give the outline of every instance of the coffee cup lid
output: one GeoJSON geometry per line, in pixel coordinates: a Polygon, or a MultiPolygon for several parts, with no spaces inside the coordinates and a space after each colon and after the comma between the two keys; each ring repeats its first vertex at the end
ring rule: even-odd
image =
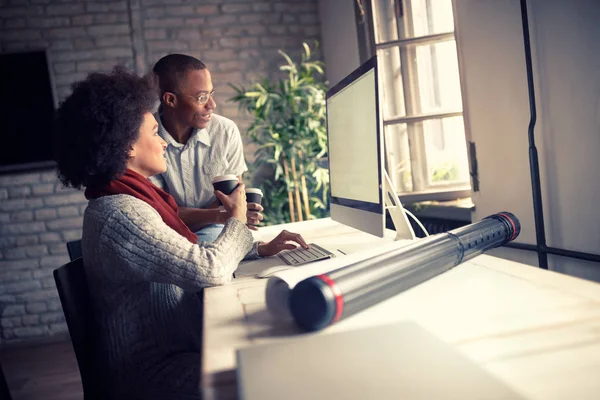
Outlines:
{"type": "Polygon", "coordinates": [[[225,175],[217,176],[214,178],[213,177],[212,183],[215,183],[224,181],[228,181],[233,180],[238,181],[238,177],[236,175],[230,174],[229,175],[225,175]]]}
{"type": "Polygon", "coordinates": [[[258,194],[262,196],[263,196],[263,192],[258,188],[247,188],[245,189],[246,193],[251,193],[258,194]]]}

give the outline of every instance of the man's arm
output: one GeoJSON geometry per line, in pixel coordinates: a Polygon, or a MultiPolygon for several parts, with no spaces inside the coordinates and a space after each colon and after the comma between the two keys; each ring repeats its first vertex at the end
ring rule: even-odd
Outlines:
{"type": "Polygon", "coordinates": [[[218,208],[202,209],[198,208],[180,207],[178,209],[178,214],[191,231],[195,232],[208,225],[218,223],[224,224],[229,217],[228,213],[224,211],[223,212],[218,208]]]}

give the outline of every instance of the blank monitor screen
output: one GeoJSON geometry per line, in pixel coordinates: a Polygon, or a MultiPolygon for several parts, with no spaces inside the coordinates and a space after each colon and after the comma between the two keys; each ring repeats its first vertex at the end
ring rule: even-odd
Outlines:
{"type": "Polygon", "coordinates": [[[337,221],[378,236],[383,236],[385,217],[381,186],[382,172],[382,144],[379,126],[380,120],[378,112],[377,93],[376,57],[368,61],[327,92],[327,123],[331,200],[331,218],[337,221]]]}

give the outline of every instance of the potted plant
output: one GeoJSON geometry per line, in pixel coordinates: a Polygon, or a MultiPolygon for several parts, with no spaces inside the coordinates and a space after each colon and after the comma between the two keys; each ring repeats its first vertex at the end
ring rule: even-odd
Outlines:
{"type": "Polygon", "coordinates": [[[231,85],[237,94],[229,100],[238,103],[238,107],[251,113],[254,118],[246,133],[257,147],[254,169],[268,167],[270,178],[258,184],[265,194],[263,201],[265,220],[266,225],[299,221],[328,216],[328,205],[329,177],[326,165],[327,148],[325,95],[326,83],[323,78],[324,73],[322,61],[313,60],[310,47],[304,43],[300,62],[295,61],[283,51],[278,51],[285,61],[279,68],[284,73],[280,79],[270,80],[264,77],[247,87],[231,85]]]}

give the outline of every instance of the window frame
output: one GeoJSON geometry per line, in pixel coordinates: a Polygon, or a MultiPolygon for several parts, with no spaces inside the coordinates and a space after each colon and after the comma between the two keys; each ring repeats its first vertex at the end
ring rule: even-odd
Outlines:
{"type": "MultiPolygon", "coordinates": [[[[404,202],[411,202],[432,200],[443,201],[471,197],[471,184],[470,179],[464,183],[429,183],[425,142],[425,136],[420,122],[458,116],[464,118],[462,106],[458,109],[449,109],[436,112],[420,112],[420,100],[418,90],[418,85],[410,85],[414,80],[419,78],[416,72],[416,53],[417,45],[428,45],[450,41],[456,42],[455,29],[450,32],[443,32],[414,37],[403,38],[376,43],[375,24],[373,9],[375,0],[355,0],[355,7],[360,59],[362,63],[383,49],[397,49],[400,53],[400,77],[403,89],[402,94],[405,109],[404,116],[383,117],[384,130],[387,126],[405,124],[409,140],[409,151],[411,163],[411,174],[419,174],[416,178],[412,178],[414,189],[410,192],[399,192],[398,197],[404,202]]],[[[411,7],[411,0],[394,0],[401,3],[404,17],[401,22],[396,18],[398,25],[407,32],[414,32],[414,26],[411,7]]],[[[389,157],[387,147],[385,153],[386,170],[390,168],[388,161],[389,157]]]]}

